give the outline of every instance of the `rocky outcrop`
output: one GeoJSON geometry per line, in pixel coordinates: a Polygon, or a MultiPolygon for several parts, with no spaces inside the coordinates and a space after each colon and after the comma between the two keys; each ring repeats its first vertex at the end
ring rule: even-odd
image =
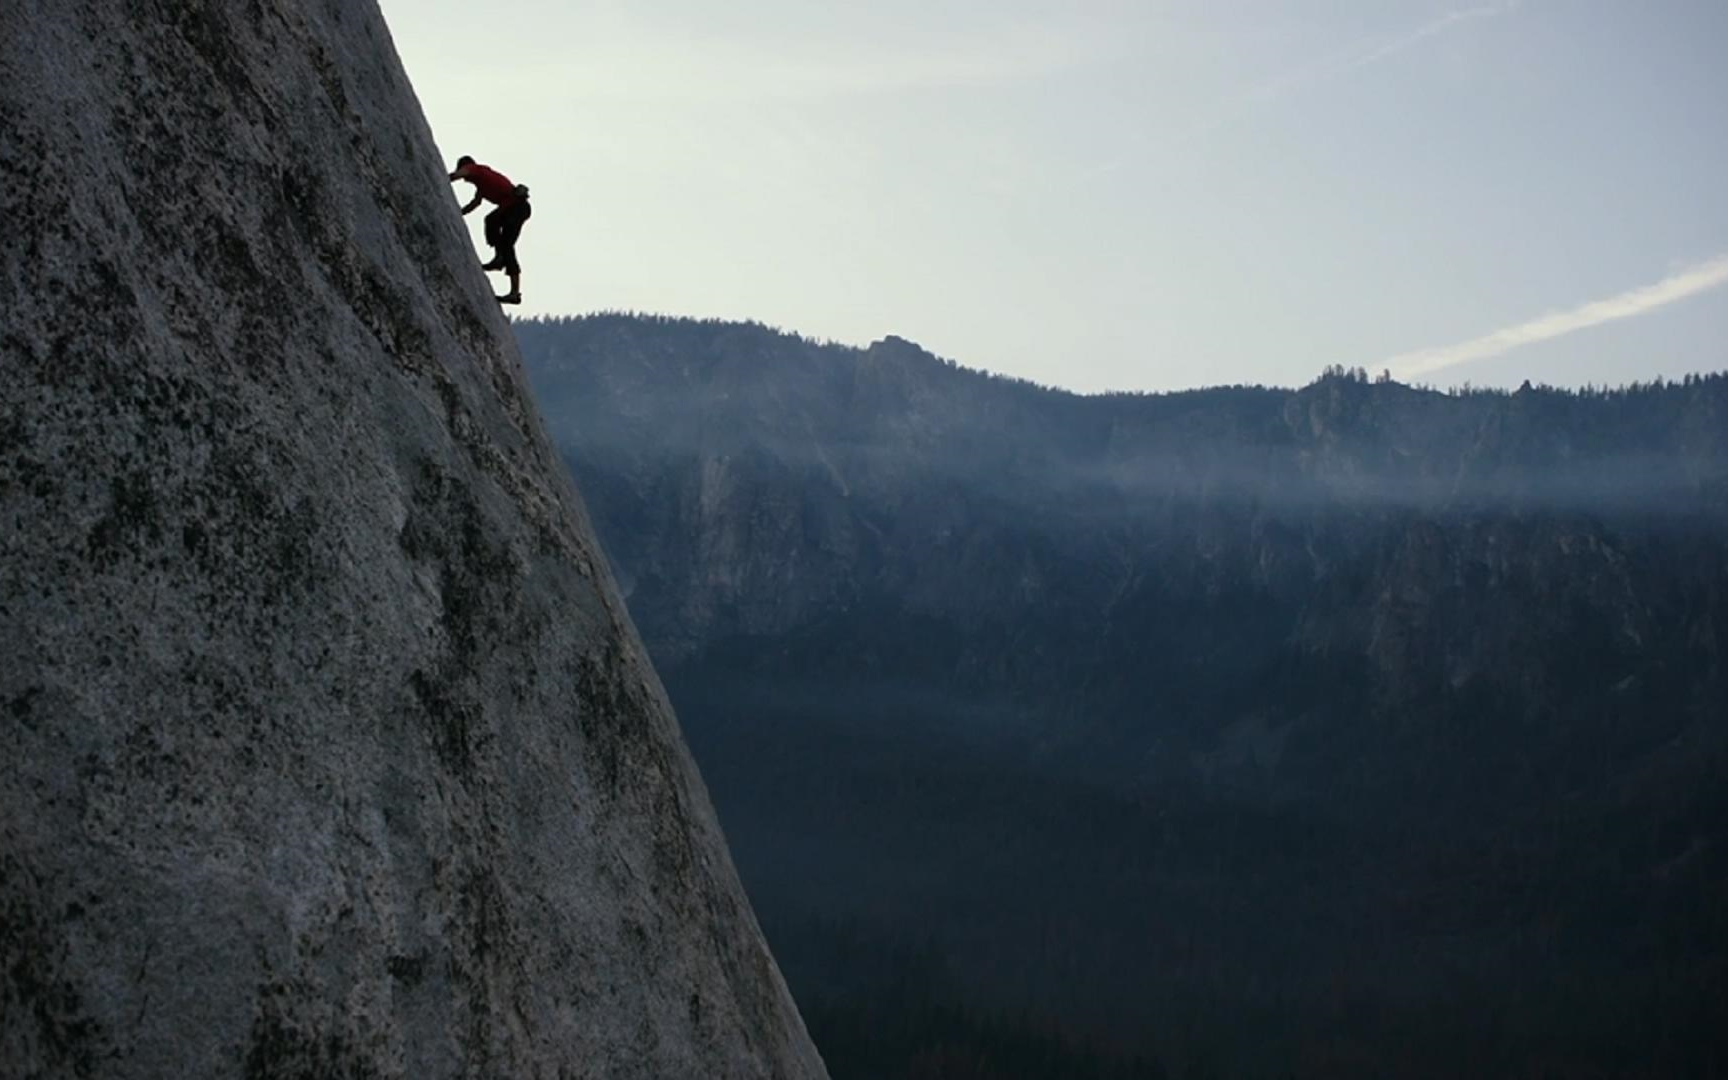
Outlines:
{"type": "Polygon", "coordinates": [[[0,264],[0,817],[0,1074],[9,1076],[816,1077],[824,1073],[757,928],[676,724],[524,387],[518,356],[458,220],[439,157],[374,3],[342,0],[221,3],[10,0],[0,10],[0,218],[8,223],[0,264]]]}

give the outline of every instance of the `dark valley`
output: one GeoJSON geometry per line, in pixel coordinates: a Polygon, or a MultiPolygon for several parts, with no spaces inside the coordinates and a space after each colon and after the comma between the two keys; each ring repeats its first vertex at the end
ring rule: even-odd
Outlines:
{"type": "Polygon", "coordinates": [[[894,337],[862,350],[819,344],[754,325],[606,315],[514,324],[537,396],[701,766],[754,904],[833,1075],[1714,1077],[1728,1070],[1728,771],[1728,376],[1599,391],[1435,392],[1336,368],[1301,390],[1236,387],[1170,394],[1083,397],[961,368],[894,337]]]}

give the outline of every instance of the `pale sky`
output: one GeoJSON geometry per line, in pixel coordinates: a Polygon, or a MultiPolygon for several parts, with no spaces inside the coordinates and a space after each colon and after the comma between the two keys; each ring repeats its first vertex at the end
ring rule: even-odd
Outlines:
{"type": "Polygon", "coordinates": [[[1438,385],[1601,384],[1728,369],[1728,0],[1189,0],[1182,2],[983,0],[629,0],[382,0],[394,37],[446,159],[468,153],[533,188],[534,214],[520,242],[526,315],[615,310],[756,320],[807,336],[861,345],[894,333],[962,364],[1079,390],[1180,388],[1227,383],[1303,384],[1333,362],[1438,385]]]}

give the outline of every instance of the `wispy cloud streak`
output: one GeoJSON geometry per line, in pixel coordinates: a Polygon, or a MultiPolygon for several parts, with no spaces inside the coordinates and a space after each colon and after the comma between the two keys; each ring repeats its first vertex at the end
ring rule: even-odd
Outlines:
{"type": "Polygon", "coordinates": [[[1293,70],[1279,77],[1246,89],[1236,99],[1238,103],[1262,103],[1274,101],[1292,92],[1374,65],[1467,21],[1506,14],[1513,7],[1502,4],[1450,12],[1389,40],[1359,44],[1332,56],[1293,70]]]}
{"type": "Polygon", "coordinates": [[[874,95],[1003,86],[1092,66],[1121,51],[1121,46],[1080,23],[1007,21],[957,37],[902,41],[868,34],[773,38],[717,35],[700,39],[645,23],[626,22],[585,43],[542,45],[529,57],[516,57],[511,68],[519,75],[526,68],[572,97],[597,100],[807,103],[874,95]]]}
{"type": "MultiPolygon", "coordinates": [[[[1143,147],[1149,144],[1166,153],[1186,149],[1207,136],[1285,98],[1384,61],[1465,22],[1504,15],[1517,10],[1519,0],[1507,0],[1501,3],[1453,11],[1392,37],[1356,42],[1337,52],[1302,64],[1261,82],[1245,86],[1214,107],[1210,114],[1194,119],[1187,127],[1158,137],[1142,132],[1128,136],[1126,143],[1143,147]]],[[[1080,174],[1088,180],[1129,167],[1134,159],[1122,155],[1080,174]]]]}
{"type": "Polygon", "coordinates": [[[1407,352],[1388,359],[1384,365],[1401,378],[1418,377],[1610,322],[1642,315],[1728,283],[1728,252],[1680,271],[1657,282],[1564,311],[1552,312],[1459,344],[1407,352]]]}

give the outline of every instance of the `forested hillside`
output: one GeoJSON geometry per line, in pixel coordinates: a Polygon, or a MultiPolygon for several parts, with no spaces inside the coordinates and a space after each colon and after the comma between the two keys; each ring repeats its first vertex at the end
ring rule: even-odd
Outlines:
{"type": "Polygon", "coordinates": [[[1335,368],[1301,390],[1237,387],[1171,394],[1083,397],[963,369],[894,338],[858,351],[749,325],[599,316],[516,324],[537,393],[687,730],[747,882],[801,1001],[835,1033],[883,997],[834,957],[838,939],[869,942],[868,953],[924,957],[907,968],[948,1002],[1101,1048],[1154,1055],[1176,1074],[1340,1076],[1704,1076],[1728,1067],[1717,1020],[1728,1008],[1728,377],[1604,390],[1441,393],[1335,368]]]}

